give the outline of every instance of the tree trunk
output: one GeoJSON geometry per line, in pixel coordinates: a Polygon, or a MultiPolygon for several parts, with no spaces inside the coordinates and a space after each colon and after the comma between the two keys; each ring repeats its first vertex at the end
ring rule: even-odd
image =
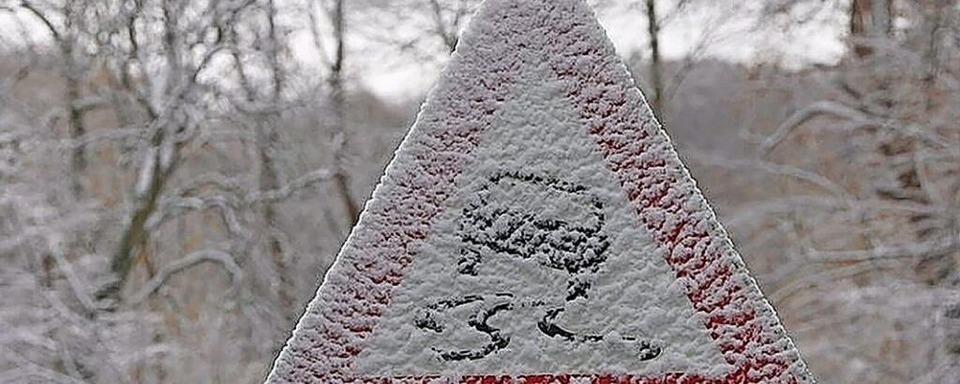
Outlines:
{"type": "Polygon", "coordinates": [[[73,142],[73,148],[71,156],[71,190],[75,198],[81,198],[84,189],[82,182],[82,178],[87,166],[85,154],[85,146],[80,142],[86,134],[86,128],[83,121],[83,113],[77,104],[81,97],[81,87],[79,79],[77,77],[74,60],[66,55],[72,55],[72,48],[65,48],[64,52],[66,63],[66,98],[65,102],[67,106],[68,116],[69,135],[73,142]]]}
{"type": "MultiPolygon", "coordinates": [[[[109,305],[116,308],[121,302],[121,294],[134,264],[138,251],[142,252],[150,237],[146,225],[149,218],[156,210],[161,196],[169,179],[173,174],[179,163],[179,144],[166,144],[166,140],[174,140],[167,131],[168,127],[159,127],[150,139],[151,152],[143,165],[136,184],[135,193],[134,209],[110,262],[110,270],[113,280],[96,293],[97,300],[106,300],[109,305]]],[[[181,63],[175,47],[177,37],[175,26],[177,11],[169,1],[163,1],[163,17],[167,20],[162,36],[164,55],[167,62],[169,78],[166,85],[165,94],[171,97],[175,92],[174,80],[182,75],[181,63]]],[[[178,127],[170,132],[180,132],[183,127],[178,127]]],[[[165,117],[153,116],[154,122],[165,117]]],[[[165,108],[177,108],[174,106],[165,106],[165,108]]],[[[178,95],[176,100],[183,102],[178,95]]]]}
{"type": "MultiPolygon", "coordinates": [[[[110,270],[114,280],[97,292],[96,299],[101,300],[108,300],[111,305],[117,305],[120,301],[120,295],[135,261],[137,253],[143,251],[150,237],[146,227],[147,221],[156,210],[160,198],[168,180],[177,165],[172,163],[165,167],[160,157],[164,154],[159,150],[162,136],[159,132],[154,140],[156,150],[152,164],[148,165],[153,167],[147,189],[136,200],[136,205],[110,263],[110,270]]],[[[175,153],[170,155],[174,162],[179,156],[175,153]]]]}
{"type": "Polygon", "coordinates": [[[435,26],[435,31],[442,41],[449,54],[455,51],[458,40],[456,26],[452,26],[454,30],[450,30],[447,26],[443,18],[443,9],[439,0],[431,0],[430,4],[433,15],[432,15],[435,26]]]}
{"type": "Polygon", "coordinates": [[[351,228],[355,225],[359,215],[359,207],[353,200],[350,183],[350,178],[343,166],[343,153],[347,147],[347,139],[345,93],[343,81],[343,73],[345,58],[345,35],[344,0],[335,0],[331,16],[334,31],[335,47],[335,54],[329,79],[330,93],[337,133],[341,138],[341,143],[336,155],[337,172],[334,178],[335,186],[342,200],[345,213],[348,217],[348,223],[351,228]]]}
{"type": "Polygon", "coordinates": [[[649,46],[651,54],[650,71],[650,85],[652,88],[652,95],[650,103],[654,113],[662,122],[663,117],[662,113],[663,101],[662,67],[659,40],[660,25],[656,11],[656,0],[646,0],[646,10],[648,26],[649,42],[649,46]]]}
{"type": "Polygon", "coordinates": [[[850,13],[850,35],[854,38],[853,46],[853,50],[857,57],[863,58],[872,54],[874,50],[869,45],[863,43],[862,39],[889,36],[892,32],[893,0],[853,0],[851,4],[850,13]]]}
{"type": "MultiPolygon", "coordinates": [[[[278,216],[273,202],[262,202],[261,215],[267,229],[265,238],[267,250],[277,272],[278,284],[276,290],[282,311],[290,317],[296,315],[294,308],[295,303],[294,286],[288,275],[288,269],[286,257],[286,251],[282,242],[277,236],[278,226],[278,216]]],[[[272,113],[267,117],[266,121],[259,124],[257,135],[257,146],[260,163],[259,191],[271,191],[280,187],[280,181],[278,167],[274,157],[274,151],[279,141],[279,137],[275,125],[279,119],[278,114],[272,113]]],[[[271,96],[274,102],[279,102],[282,98],[282,94],[284,83],[284,76],[280,61],[281,49],[280,51],[281,38],[276,23],[276,17],[277,9],[273,0],[268,2],[269,49],[272,80],[272,89],[271,96]]],[[[252,101],[255,97],[252,89],[248,89],[248,96],[252,101]]],[[[237,65],[243,65],[238,61],[237,65]]]]}

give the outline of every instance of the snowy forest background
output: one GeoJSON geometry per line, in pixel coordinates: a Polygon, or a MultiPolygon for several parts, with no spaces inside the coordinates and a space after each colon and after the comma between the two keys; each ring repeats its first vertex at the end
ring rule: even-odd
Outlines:
{"type": "MultiPolygon", "coordinates": [[[[470,0],[0,0],[0,383],[260,383],[406,130],[477,2],[470,0]]],[[[956,0],[598,0],[593,2],[626,61],[817,376],[825,383],[955,383],[960,373],[960,8],[956,0]]]]}

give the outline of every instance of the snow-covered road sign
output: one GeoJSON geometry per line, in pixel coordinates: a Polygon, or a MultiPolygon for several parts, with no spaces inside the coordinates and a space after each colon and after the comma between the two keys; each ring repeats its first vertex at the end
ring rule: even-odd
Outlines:
{"type": "Polygon", "coordinates": [[[812,383],[806,367],[644,101],[589,8],[580,0],[488,0],[482,5],[440,79],[314,299],[275,364],[268,383],[581,383],[812,383]]]}

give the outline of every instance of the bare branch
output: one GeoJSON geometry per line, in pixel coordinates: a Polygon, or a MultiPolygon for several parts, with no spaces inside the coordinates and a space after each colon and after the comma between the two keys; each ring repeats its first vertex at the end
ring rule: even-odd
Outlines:
{"type": "Polygon", "coordinates": [[[831,116],[843,119],[867,123],[873,121],[863,113],[854,109],[833,101],[819,101],[813,103],[806,107],[795,112],[787,119],[782,123],[778,127],[775,131],[760,143],[759,152],[762,156],[766,156],[776,148],[795,129],[815,118],[822,115],[831,116]]]}
{"type": "Polygon", "coordinates": [[[198,265],[205,263],[212,263],[219,264],[229,274],[234,285],[238,284],[242,278],[243,273],[240,267],[236,263],[231,255],[225,252],[217,250],[203,250],[188,255],[165,266],[149,281],[136,293],[131,297],[130,302],[134,304],[138,304],[144,301],[159,290],[169,279],[175,275],[198,265]]]}
{"type": "Polygon", "coordinates": [[[326,169],[319,169],[302,176],[279,188],[274,190],[254,192],[246,196],[245,201],[249,203],[274,202],[288,198],[296,192],[309,187],[317,183],[327,181],[334,177],[334,173],[326,169]]]}
{"type": "Polygon", "coordinates": [[[812,249],[807,252],[811,260],[822,262],[849,262],[890,259],[917,258],[940,256],[960,249],[957,238],[946,238],[926,242],[898,245],[880,246],[876,248],[867,250],[825,251],[812,249]]]}
{"type": "Polygon", "coordinates": [[[91,316],[97,312],[99,308],[90,294],[93,290],[80,278],[74,270],[70,262],[64,256],[63,251],[60,247],[60,245],[55,243],[51,252],[59,268],[64,274],[74,295],[78,301],[84,308],[86,315],[91,316]]]}
{"type": "Polygon", "coordinates": [[[63,43],[63,37],[57,27],[52,22],[49,17],[34,5],[32,1],[23,0],[21,3],[21,7],[25,9],[36,17],[46,28],[51,34],[55,41],[59,44],[63,43]]]}
{"type": "Polygon", "coordinates": [[[847,201],[852,201],[857,199],[848,190],[824,176],[814,172],[790,166],[763,160],[737,159],[728,159],[717,156],[706,155],[698,151],[688,151],[686,157],[706,165],[738,170],[750,169],[763,171],[771,174],[789,177],[804,181],[817,186],[847,201]]]}

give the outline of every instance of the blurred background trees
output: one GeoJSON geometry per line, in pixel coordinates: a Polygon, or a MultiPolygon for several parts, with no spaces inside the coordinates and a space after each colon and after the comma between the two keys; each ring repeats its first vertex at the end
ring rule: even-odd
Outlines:
{"type": "MultiPolygon", "coordinates": [[[[129,383],[196,382],[259,382],[348,233],[376,181],[414,117],[424,93],[451,52],[478,1],[458,0],[351,1],[341,0],[113,0],[107,1],[1,0],[0,13],[0,382],[129,383]]],[[[960,4],[947,0],[773,0],[762,2],[678,0],[594,0],[594,4],[630,68],[817,375],[825,382],[951,383],[960,372],[960,4]]]]}

